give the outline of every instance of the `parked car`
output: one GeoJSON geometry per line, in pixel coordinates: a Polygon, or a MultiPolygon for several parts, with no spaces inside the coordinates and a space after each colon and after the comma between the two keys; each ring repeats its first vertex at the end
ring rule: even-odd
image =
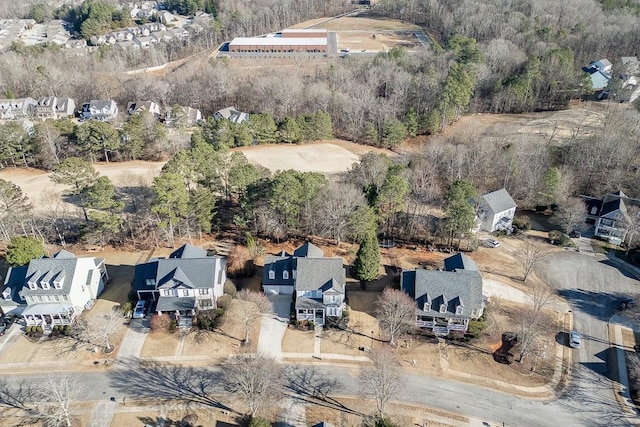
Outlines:
{"type": "Polygon", "coordinates": [[[570,341],[569,339],[569,344],[571,348],[580,348],[582,339],[581,334],[576,331],[571,331],[569,335],[570,341]]]}
{"type": "Polygon", "coordinates": [[[136,305],[132,316],[135,319],[140,319],[144,318],[147,302],[146,300],[139,300],[136,305]]]}
{"type": "Polygon", "coordinates": [[[485,241],[485,245],[490,248],[495,248],[499,247],[500,243],[497,240],[493,239],[486,239],[485,241]]]}
{"type": "Polygon", "coordinates": [[[620,310],[623,310],[631,308],[635,305],[636,302],[635,299],[631,298],[625,298],[620,304],[620,310]]]}

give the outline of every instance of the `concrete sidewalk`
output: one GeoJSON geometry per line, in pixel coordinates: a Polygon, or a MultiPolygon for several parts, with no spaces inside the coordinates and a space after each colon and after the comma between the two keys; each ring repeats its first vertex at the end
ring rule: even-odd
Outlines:
{"type": "Polygon", "coordinates": [[[612,381],[615,395],[624,413],[631,417],[637,417],[639,413],[631,397],[626,362],[625,351],[633,351],[633,346],[636,342],[629,343],[625,343],[623,336],[623,329],[628,329],[633,333],[634,329],[638,326],[633,322],[618,315],[614,315],[610,318],[608,331],[609,335],[609,339],[613,352],[613,364],[615,368],[613,370],[617,381],[612,381]]]}

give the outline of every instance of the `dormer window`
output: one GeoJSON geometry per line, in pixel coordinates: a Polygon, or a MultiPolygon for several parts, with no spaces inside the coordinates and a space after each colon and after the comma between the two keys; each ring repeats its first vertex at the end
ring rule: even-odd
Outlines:
{"type": "Polygon", "coordinates": [[[440,313],[446,313],[447,307],[447,305],[445,304],[441,304],[440,307],[440,313]]]}
{"type": "Polygon", "coordinates": [[[428,301],[424,303],[423,310],[424,311],[426,312],[431,310],[431,303],[428,301]]]}
{"type": "Polygon", "coordinates": [[[269,273],[269,278],[270,280],[274,280],[275,278],[275,272],[274,270],[270,270],[269,273]]]}
{"type": "Polygon", "coordinates": [[[54,281],[54,288],[57,289],[62,289],[62,282],[60,281],[54,281]]]}
{"type": "Polygon", "coordinates": [[[288,280],[289,278],[289,272],[286,270],[284,270],[283,273],[283,278],[284,280],[288,280]]]}
{"type": "Polygon", "coordinates": [[[456,307],[456,315],[462,315],[463,313],[463,307],[459,305],[459,306],[456,307]]]}
{"type": "Polygon", "coordinates": [[[50,288],[49,283],[47,282],[42,282],[41,281],[42,289],[47,290],[50,288]]]}
{"type": "Polygon", "coordinates": [[[10,300],[11,294],[11,288],[6,288],[3,292],[2,294],[4,299],[6,300],[10,300]]]}
{"type": "Polygon", "coordinates": [[[37,286],[35,282],[28,282],[29,289],[34,290],[38,289],[37,288],[37,286]]]}

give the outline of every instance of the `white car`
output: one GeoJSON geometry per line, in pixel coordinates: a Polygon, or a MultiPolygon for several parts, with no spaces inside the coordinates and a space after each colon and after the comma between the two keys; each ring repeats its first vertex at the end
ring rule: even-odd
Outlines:
{"type": "Polygon", "coordinates": [[[135,319],[140,319],[144,318],[147,301],[145,300],[139,300],[136,305],[132,316],[135,319]]]}
{"type": "Polygon", "coordinates": [[[496,240],[494,239],[486,239],[485,242],[486,246],[491,248],[495,248],[499,247],[500,243],[496,240]]]}
{"type": "Polygon", "coordinates": [[[570,341],[569,339],[569,344],[571,348],[580,348],[582,339],[580,334],[576,331],[571,331],[569,335],[570,341]]]}

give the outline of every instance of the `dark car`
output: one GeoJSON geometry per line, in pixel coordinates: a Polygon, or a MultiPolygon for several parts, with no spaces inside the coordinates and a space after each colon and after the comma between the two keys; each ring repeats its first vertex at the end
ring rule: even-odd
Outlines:
{"type": "Polygon", "coordinates": [[[635,299],[631,298],[625,298],[620,304],[620,310],[623,310],[631,308],[634,306],[635,306],[635,299]]]}
{"type": "Polygon", "coordinates": [[[572,232],[571,230],[570,237],[573,238],[580,238],[581,236],[581,232],[578,230],[573,230],[572,232]]]}

